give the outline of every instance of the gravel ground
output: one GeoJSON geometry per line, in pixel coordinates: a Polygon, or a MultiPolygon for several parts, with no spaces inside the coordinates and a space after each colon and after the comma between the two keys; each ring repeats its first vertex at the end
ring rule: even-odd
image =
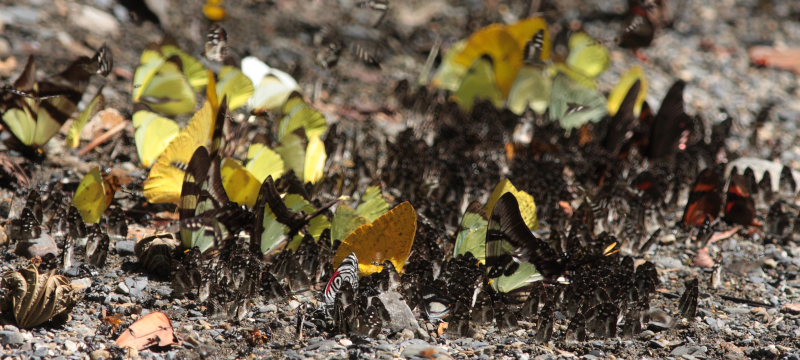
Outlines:
{"type": "MultiPolygon", "coordinates": [[[[511,330],[479,324],[471,337],[436,335],[435,327],[420,319],[424,331],[385,331],[371,339],[332,333],[313,321],[306,321],[304,337],[298,340],[294,331],[300,305],[320,303],[317,291],[270,299],[256,298],[241,322],[208,315],[207,306],[193,299],[172,297],[172,283],[148,274],[137,264],[133,239],[115,239],[105,268],[73,267],[67,277],[90,285],[67,322],[26,330],[17,329],[9,319],[0,320],[0,354],[9,359],[47,358],[92,359],[127,357],[156,358],[479,358],[688,358],[800,358],[800,247],[797,233],[785,240],[774,240],[768,231],[742,232],[711,246],[711,252],[723,260],[722,283],[715,289],[710,287],[711,272],[692,264],[698,249],[689,242],[689,234],[674,225],[683,207],[667,215],[656,249],[638,257],[655,262],[661,284],[650,306],[652,322],[638,336],[567,342],[562,335],[543,345],[535,341],[536,322],[523,320],[511,330]],[[113,345],[120,328],[105,319],[103,314],[122,314],[121,330],[139,315],[153,310],[168,313],[184,345],[129,354],[113,345]],[[678,298],[687,278],[701,279],[697,317],[691,322],[676,315],[678,298]],[[731,301],[726,295],[751,301],[731,301]]],[[[622,73],[632,65],[642,65],[649,79],[648,103],[659,104],[674,79],[688,82],[684,97],[688,113],[699,117],[709,126],[724,119],[721,108],[733,117],[733,132],[725,144],[731,155],[772,160],[800,171],[798,76],[792,72],[752,66],[747,51],[752,46],[800,47],[800,2],[725,0],[713,2],[670,1],[675,17],[674,27],[660,30],[652,46],[644,50],[648,63],[613,45],[623,18],[607,15],[623,13],[624,1],[558,1],[547,15],[563,19],[582,19],[586,30],[611,47],[613,66],[600,79],[601,90],[609,91],[622,73]],[[753,135],[756,113],[773,103],[766,122],[753,135]]],[[[400,79],[416,80],[432,44],[439,38],[445,47],[480,27],[522,8],[522,4],[491,1],[392,1],[386,24],[376,32],[351,30],[360,19],[327,1],[262,1],[225,2],[230,18],[225,24],[235,56],[255,55],[291,72],[332,123],[376,124],[378,130],[395,137],[414,111],[392,109],[392,84],[400,79]],[[315,64],[314,31],[325,27],[365,41],[378,49],[382,68],[373,70],[344,55],[338,67],[324,70],[315,64]]],[[[72,57],[87,55],[106,41],[114,53],[116,70],[104,89],[110,105],[130,117],[131,78],[142,49],[168,32],[191,53],[199,55],[208,23],[202,16],[200,1],[164,1],[166,11],[159,16],[161,24],[133,17],[122,1],[0,0],[0,61],[16,57],[17,67],[0,67],[0,77],[4,82],[17,77],[28,54],[34,54],[43,73],[52,73],[72,57]]],[[[73,182],[102,159],[96,153],[80,158],[53,141],[48,146],[49,157],[41,164],[28,164],[34,184],[63,176],[73,182]]],[[[0,189],[11,219],[19,213],[24,190],[0,189]]],[[[29,260],[15,256],[12,243],[5,249],[0,270],[16,269],[29,260]]],[[[764,219],[770,204],[758,201],[759,218],[764,219]]],[[[134,177],[146,174],[129,163],[128,169],[134,177]]],[[[563,335],[567,325],[559,321],[554,332],[563,335]]],[[[461,209],[445,209],[458,214],[449,218],[459,218],[461,209]]],[[[797,206],[796,197],[783,199],[797,206]]],[[[443,224],[450,231],[459,224],[443,224]]]]}

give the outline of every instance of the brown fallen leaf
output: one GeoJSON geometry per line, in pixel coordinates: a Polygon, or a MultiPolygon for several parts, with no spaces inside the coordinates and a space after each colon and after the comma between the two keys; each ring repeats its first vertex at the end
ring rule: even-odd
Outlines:
{"type": "Polygon", "coordinates": [[[172,345],[180,345],[180,341],[174,333],[174,329],[170,320],[164,312],[154,312],[144,316],[135,322],[127,329],[122,333],[116,341],[117,345],[124,348],[132,348],[138,351],[146,349],[152,346],[166,347],[172,345]]]}
{"type": "Polygon", "coordinates": [[[754,46],[749,49],[749,55],[752,63],[762,66],[766,66],[793,71],[798,74],[800,74],[800,48],[778,48],[763,46],[754,46]]]}

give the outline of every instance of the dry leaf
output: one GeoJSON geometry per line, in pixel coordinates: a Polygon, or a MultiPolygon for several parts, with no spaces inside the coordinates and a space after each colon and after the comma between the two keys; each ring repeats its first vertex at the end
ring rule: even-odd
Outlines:
{"type": "Polygon", "coordinates": [[[117,346],[132,348],[138,351],[154,346],[163,347],[173,345],[180,345],[180,341],[174,333],[174,329],[170,320],[164,312],[154,312],[144,316],[135,322],[119,336],[116,342],[117,346]]]}
{"type": "Polygon", "coordinates": [[[49,321],[58,316],[67,316],[70,311],[81,297],[83,288],[79,286],[71,284],[65,276],[55,274],[55,269],[41,275],[36,264],[30,264],[27,268],[17,271],[9,271],[4,274],[2,280],[2,287],[10,291],[3,301],[2,307],[4,311],[12,310],[18,328],[31,328],[49,321]]]}

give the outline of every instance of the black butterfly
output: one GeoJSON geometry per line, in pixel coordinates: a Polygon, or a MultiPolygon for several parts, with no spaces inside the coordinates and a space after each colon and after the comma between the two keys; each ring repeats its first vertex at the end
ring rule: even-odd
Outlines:
{"type": "Polygon", "coordinates": [[[516,272],[521,262],[528,262],[534,264],[538,271],[547,279],[551,279],[560,275],[565,271],[565,265],[561,256],[544,241],[535,237],[525,223],[521,215],[516,197],[511,193],[506,193],[499,199],[493,211],[486,237],[486,264],[489,278],[497,278],[503,276],[511,276],[516,272]]]}
{"type": "Polygon", "coordinates": [[[648,147],[645,154],[648,158],[655,159],[661,158],[675,153],[678,149],[678,145],[682,132],[687,129],[691,121],[684,109],[683,92],[686,84],[683,80],[678,80],[671,86],[662,102],[658,112],[654,117],[651,128],[648,147]]]}
{"type": "Polygon", "coordinates": [[[213,247],[219,247],[223,241],[235,236],[246,226],[251,223],[248,219],[249,212],[238,205],[230,201],[222,184],[219,155],[211,156],[206,148],[201,146],[194,153],[187,167],[182,188],[179,209],[182,242],[185,248],[199,247],[202,253],[213,247]]]}

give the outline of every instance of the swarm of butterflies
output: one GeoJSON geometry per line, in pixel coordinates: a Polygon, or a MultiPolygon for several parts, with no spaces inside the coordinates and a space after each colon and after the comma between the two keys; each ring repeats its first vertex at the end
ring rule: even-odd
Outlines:
{"type": "MultiPolygon", "coordinates": [[[[123,182],[118,176],[95,167],[72,193],[57,182],[48,185],[46,202],[32,189],[21,214],[11,222],[11,238],[21,243],[47,233],[57,238],[61,253],[53,260],[65,270],[73,267],[74,248],[86,248],[83,265],[87,272],[105,264],[111,237],[127,236],[126,210],[113,205],[118,190],[149,204],[177,205],[177,219],[159,222],[159,231],[138,241],[135,252],[143,269],[171,280],[175,297],[195,296],[213,313],[242,320],[256,298],[285,300],[289,295],[310,294],[307,306],[299,309],[298,332],[302,333],[304,318],[319,323],[322,331],[372,337],[384,331],[395,331],[397,312],[411,312],[419,319],[438,325],[438,335],[469,336],[482,326],[514,327],[522,320],[536,323],[536,340],[546,343],[555,335],[574,340],[637,335],[646,324],[659,281],[655,265],[648,261],[662,232],[679,231],[702,245],[719,227],[737,225],[785,238],[797,232],[796,173],[787,167],[755,174],[759,161],[721,162],[735,156],[724,147],[733,121],[730,117],[707,130],[702,119],[684,112],[682,80],[674,82],[655,113],[646,102],[647,80],[641,67],[629,70],[607,98],[597,87],[597,77],[610,66],[609,51],[582,29],[554,36],[566,46],[554,46],[546,20],[532,17],[509,25],[493,24],[450,46],[429,86],[413,87],[406,80],[397,84],[393,101],[408,127],[391,141],[375,133],[372,124],[332,123],[305,98],[293,76],[250,56],[231,66],[224,29],[216,25],[209,31],[203,59],[196,58],[168,39],[143,51],[132,86],[134,140],[141,167],[150,169],[144,182],[123,182]],[[758,202],[771,201],[765,223],[759,222],[758,202]],[[175,119],[192,114],[184,127],[175,119]]],[[[3,88],[3,121],[21,147],[41,151],[75,111],[91,75],[108,75],[112,65],[110,51],[103,46],[93,58],[79,58],[63,72],[45,81],[37,81],[32,58],[13,87],[3,88]]],[[[104,106],[101,90],[74,121],[68,142],[79,145],[81,129],[104,106]]],[[[677,311],[691,320],[697,306],[698,281],[689,281],[677,311]]],[[[633,47],[645,47],[644,41],[626,33],[633,47]]],[[[639,31],[638,25],[627,25],[626,32],[639,31]]]]}

